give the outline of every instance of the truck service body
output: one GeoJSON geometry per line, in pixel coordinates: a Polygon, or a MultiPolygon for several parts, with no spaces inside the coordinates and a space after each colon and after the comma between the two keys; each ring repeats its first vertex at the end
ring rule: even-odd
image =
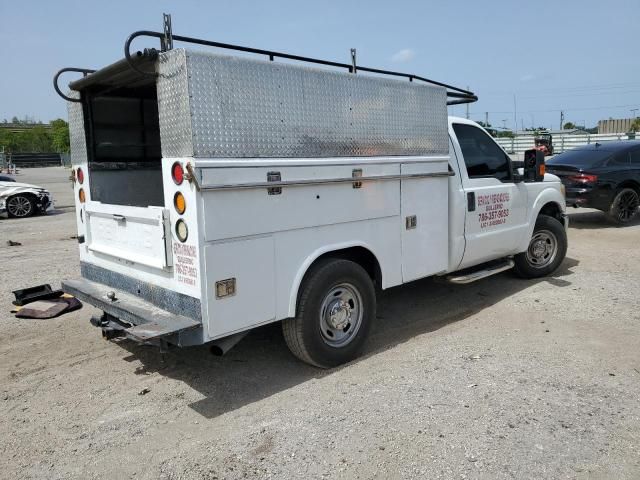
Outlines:
{"type": "Polygon", "coordinates": [[[375,313],[375,292],[432,275],[448,276],[453,282],[464,283],[514,266],[524,276],[548,275],[563,259],[566,248],[564,197],[559,179],[547,173],[542,181],[524,181],[502,149],[481,127],[469,120],[447,116],[448,86],[363,74],[355,68],[349,73],[309,66],[176,48],[128,58],[71,83],[69,110],[81,278],[63,281],[63,289],[105,311],[91,321],[109,337],[126,336],[138,341],[184,346],[208,343],[230,345],[247,330],[282,319],[285,337],[295,355],[322,368],[348,361],[359,353],[375,313]]]}

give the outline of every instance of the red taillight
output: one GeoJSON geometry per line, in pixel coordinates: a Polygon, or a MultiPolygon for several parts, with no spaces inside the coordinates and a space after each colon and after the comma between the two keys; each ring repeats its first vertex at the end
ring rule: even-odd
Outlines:
{"type": "Polygon", "coordinates": [[[581,173],[576,175],[571,175],[567,177],[570,181],[578,183],[596,183],[598,178],[597,175],[581,173]]]}
{"type": "Polygon", "coordinates": [[[84,175],[83,170],[79,167],[77,170],[76,177],[78,182],[82,185],[84,180],[84,175]]]}
{"type": "Polygon", "coordinates": [[[173,180],[177,185],[181,185],[183,183],[184,179],[184,170],[182,166],[179,162],[177,162],[172,165],[171,171],[173,180]]]}

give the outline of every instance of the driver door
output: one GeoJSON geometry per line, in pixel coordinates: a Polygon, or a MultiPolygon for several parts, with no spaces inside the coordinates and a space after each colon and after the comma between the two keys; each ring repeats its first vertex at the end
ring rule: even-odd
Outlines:
{"type": "Polygon", "coordinates": [[[459,269],[517,253],[517,249],[528,230],[527,220],[527,190],[524,183],[514,183],[511,159],[484,130],[473,124],[452,122],[454,151],[459,166],[466,203],[465,226],[465,250],[459,269]]]}

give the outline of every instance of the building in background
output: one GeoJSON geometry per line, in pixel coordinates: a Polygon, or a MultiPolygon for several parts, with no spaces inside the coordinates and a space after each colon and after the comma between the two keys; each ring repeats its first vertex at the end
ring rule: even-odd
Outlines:
{"type": "Polygon", "coordinates": [[[539,133],[548,133],[552,135],[580,135],[589,133],[585,130],[580,128],[572,128],[574,129],[548,130],[544,129],[528,130],[519,130],[516,132],[516,136],[536,135],[539,133]]]}
{"type": "Polygon", "coordinates": [[[627,118],[625,119],[618,119],[598,120],[598,134],[621,133],[625,133],[630,131],[635,118],[627,118]]]}

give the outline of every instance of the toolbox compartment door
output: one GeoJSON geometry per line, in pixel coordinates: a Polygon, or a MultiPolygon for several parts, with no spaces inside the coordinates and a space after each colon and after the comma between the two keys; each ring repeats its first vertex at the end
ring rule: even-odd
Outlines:
{"type": "MultiPolygon", "coordinates": [[[[404,283],[438,273],[447,269],[448,259],[448,176],[428,177],[422,178],[406,178],[401,180],[402,278],[404,283]]],[[[448,162],[443,160],[411,164],[403,164],[401,168],[402,174],[408,177],[415,175],[427,175],[447,171],[448,162]]]]}
{"type": "Polygon", "coordinates": [[[208,281],[207,304],[209,324],[208,329],[209,337],[214,338],[223,336],[275,320],[275,304],[276,294],[274,240],[272,236],[259,237],[211,244],[205,247],[206,269],[208,281]],[[222,281],[233,281],[234,289],[232,294],[222,297],[217,293],[217,284],[222,281]]]}
{"type": "Polygon", "coordinates": [[[172,258],[170,246],[169,219],[168,210],[161,207],[151,207],[145,208],[139,207],[103,204],[98,202],[88,202],[85,210],[86,236],[87,248],[96,254],[103,255],[119,260],[161,269],[166,269],[172,266],[172,258]]]}

